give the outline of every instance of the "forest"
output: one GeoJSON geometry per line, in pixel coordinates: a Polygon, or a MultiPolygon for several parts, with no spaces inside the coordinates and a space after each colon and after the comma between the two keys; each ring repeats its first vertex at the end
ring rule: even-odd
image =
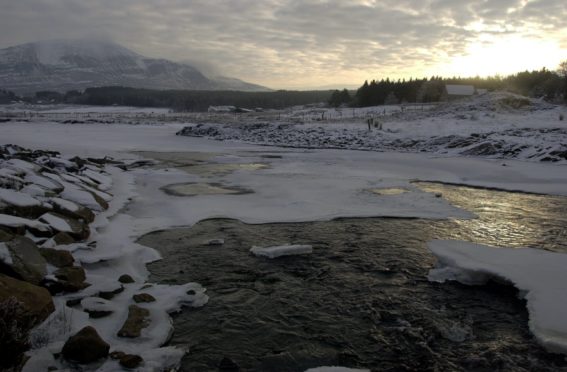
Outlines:
{"type": "Polygon", "coordinates": [[[435,76],[429,78],[392,80],[388,78],[366,81],[356,91],[338,90],[291,91],[283,90],[264,92],[167,90],[155,90],[116,86],[87,88],[83,91],[69,91],[65,93],[50,91],[41,91],[27,97],[19,97],[10,91],[0,90],[0,104],[21,101],[32,103],[61,103],[95,105],[115,105],[145,107],[166,107],[181,112],[204,112],[211,106],[229,105],[241,108],[256,109],[280,109],[292,106],[322,103],[335,107],[343,106],[354,107],[362,107],[389,104],[424,102],[437,102],[447,99],[445,85],[450,84],[471,85],[478,89],[490,91],[504,90],[531,97],[542,98],[548,101],[558,103],[567,101],[567,62],[563,62],[557,72],[543,68],[539,70],[522,72],[504,77],[499,76],[466,78],[456,77],[451,78],[435,76]]]}

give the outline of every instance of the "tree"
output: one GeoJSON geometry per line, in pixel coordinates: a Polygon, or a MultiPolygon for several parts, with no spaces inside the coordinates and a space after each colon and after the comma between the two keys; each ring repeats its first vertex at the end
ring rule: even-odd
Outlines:
{"type": "Polygon", "coordinates": [[[563,98],[566,103],[567,101],[567,60],[560,62],[558,71],[560,75],[563,79],[563,98]]]}

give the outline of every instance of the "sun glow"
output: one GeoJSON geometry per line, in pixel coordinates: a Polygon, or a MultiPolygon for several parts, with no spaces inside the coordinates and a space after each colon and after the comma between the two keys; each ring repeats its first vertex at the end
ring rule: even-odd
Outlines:
{"type": "Polygon", "coordinates": [[[481,40],[470,44],[465,55],[454,57],[448,64],[444,74],[462,76],[479,76],[506,75],[528,70],[538,70],[545,67],[551,70],[556,69],[561,60],[567,58],[567,52],[561,49],[556,42],[538,39],[529,39],[518,37],[500,37],[481,40]]]}

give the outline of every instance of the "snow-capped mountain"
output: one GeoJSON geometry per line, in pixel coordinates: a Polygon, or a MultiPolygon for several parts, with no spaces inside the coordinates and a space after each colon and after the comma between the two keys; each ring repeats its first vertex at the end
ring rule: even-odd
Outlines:
{"type": "Polygon", "coordinates": [[[188,64],[174,62],[164,59],[157,59],[145,57],[116,44],[109,42],[86,40],[54,40],[18,45],[0,50],[0,88],[21,94],[45,90],[61,91],[82,90],[88,87],[113,86],[122,86],[155,89],[224,90],[267,91],[267,88],[231,78],[208,78],[195,68],[188,64]]]}

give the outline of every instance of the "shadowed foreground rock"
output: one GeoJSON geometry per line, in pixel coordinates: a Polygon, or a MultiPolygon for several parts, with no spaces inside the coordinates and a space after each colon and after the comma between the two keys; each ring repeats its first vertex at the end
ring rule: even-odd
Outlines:
{"type": "Polygon", "coordinates": [[[82,329],[76,334],[68,339],[63,347],[62,352],[65,359],[84,364],[90,363],[102,358],[106,358],[108,355],[110,347],[98,334],[96,330],[91,326],[87,326],[82,329]]]}
{"type": "Polygon", "coordinates": [[[54,305],[50,293],[44,288],[0,274],[0,302],[9,298],[13,297],[21,303],[25,311],[24,316],[31,326],[38,324],[47,318],[54,310],[54,305]]]}

